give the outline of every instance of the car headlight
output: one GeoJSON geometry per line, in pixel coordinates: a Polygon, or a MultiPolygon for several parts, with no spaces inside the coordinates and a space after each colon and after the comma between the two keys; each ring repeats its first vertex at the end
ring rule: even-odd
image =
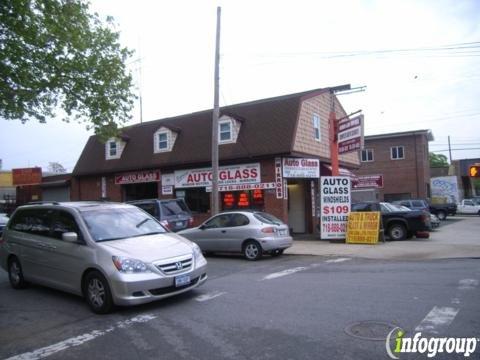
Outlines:
{"type": "Polygon", "coordinates": [[[145,263],[139,260],[135,259],[127,258],[125,257],[113,256],[112,259],[115,266],[120,272],[127,273],[137,273],[150,272],[145,263]]]}
{"type": "Polygon", "coordinates": [[[200,248],[197,244],[193,243],[192,244],[193,252],[195,259],[199,259],[203,258],[203,256],[202,252],[200,248]]]}

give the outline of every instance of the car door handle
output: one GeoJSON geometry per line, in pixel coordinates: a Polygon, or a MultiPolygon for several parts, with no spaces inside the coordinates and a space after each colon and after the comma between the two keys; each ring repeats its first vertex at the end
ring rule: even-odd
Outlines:
{"type": "Polygon", "coordinates": [[[226,233],[227,231],[226,230],[222,230],[221,233],[226,233]]]}

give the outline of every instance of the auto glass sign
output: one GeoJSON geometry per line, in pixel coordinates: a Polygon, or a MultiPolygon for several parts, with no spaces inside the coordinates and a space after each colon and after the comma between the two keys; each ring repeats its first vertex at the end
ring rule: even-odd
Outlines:
{"type": "Polygon", "coordinates": [[[140,172],[132,173],[119,174],[115,176],[115,184],[119,185],[128,184],[140,183],[153,182],[159,182],[161,177],[159,169],[154,171],[144,171],[140,172]]]}
{"type": "MultiPolygon", "coordinates": [[[[260,163],[253,163],[251,164],[246,164],[231,166],[224,166],[219,168],[218,177],[219,185],[235,185],[260,183],[260,163]]],[[[192,169],[175,171],[175,188],[207,187],[212,185],[212,172],[211,168],[203,168],[201,169],[192,169]]]]}
{"type": "Polygon", "coordinates": [[[283,158],[283,177],[288,178],[319,178],[320,170],[320,163],[318,159],[298,158],[283,158]]]}
{"type": "Polygon", "coordinates": [[[351,181],[349,177],[333,176],[322,176],[320,181],[321,183],[321,212],[320,216],[321,224],[321,239],[346,239],[346,234],[348,217],[351,207],[351,181]]]}

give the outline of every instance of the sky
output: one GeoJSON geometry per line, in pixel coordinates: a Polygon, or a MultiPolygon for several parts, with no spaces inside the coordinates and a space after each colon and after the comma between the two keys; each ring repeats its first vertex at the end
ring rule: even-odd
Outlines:
{"type": "MultiPolygon", "coordinates": [[[[365,87],[365,91],[338,96],[347,113],[362,110],[365,117],[365,134],[370,135],[401,131],[431,129],[436,140],[430,143],[430,151],[448,156],[448,135],[451,143],[452,159],[480,158],[480,0],[451,0],[429,1],[410,0],[270,1],[211,1],[91,0],[91,9],[104,18],[109,14],[115,18],[115,29],[121,33],[121,44],[136,51],[127,64],[135,80],[135,92],[142,97],[142,118],[144,122],[213,108],[214,91],[214,54],[217,5],[221,7],[220,78],[220,106],[224,106],[324,87],[349,84],[353,87],[365,87]]],[[[40,166],[46,169],[50,162],[58,162],[71,172],[92,132],[85,129],[85,124],[67,123],[52,118],[46,125],[32,121],[22,124],[18,121],[0,121],[0,157],[3,161],[3,170],[22,167],[40,166]]],[[[137,102],[129,124],[140,123],[140,109],[137,102]]]]}

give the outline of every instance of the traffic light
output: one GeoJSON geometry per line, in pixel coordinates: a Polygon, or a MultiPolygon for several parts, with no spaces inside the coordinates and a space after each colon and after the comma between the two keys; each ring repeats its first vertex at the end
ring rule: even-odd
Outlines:
{"type": "Polygon", "coordinates": [[[471,165],[469,168],[469,176],[472,177],[480,177],[480,164],[474,164],[476,165],[471,165]]]}

